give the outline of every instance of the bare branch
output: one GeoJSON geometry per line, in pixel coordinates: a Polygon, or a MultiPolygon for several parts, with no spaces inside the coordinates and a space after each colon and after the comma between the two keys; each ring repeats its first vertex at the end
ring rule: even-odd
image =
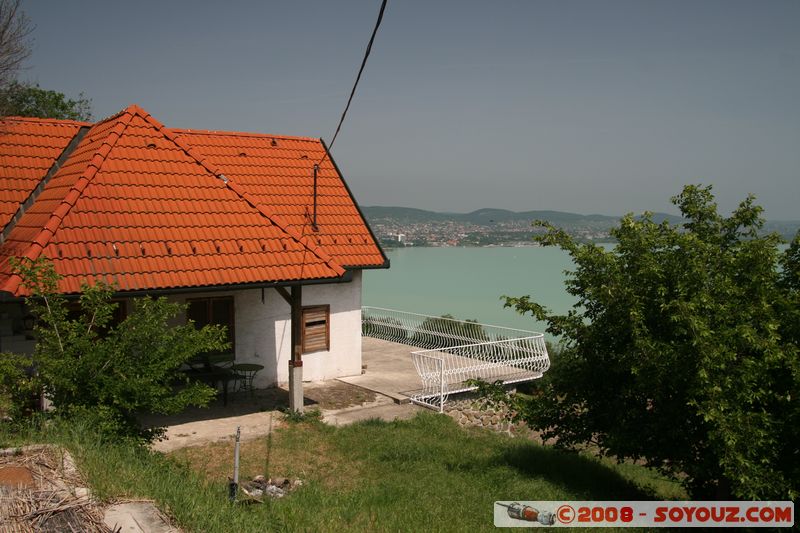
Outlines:
{"type": "Polygon", "coordinates": [[[17,71],[30,54],[30,36],[34,28],[20,6],[22,0],[0,0],[0,86],[4,86],[14,79],[17,71]]]}

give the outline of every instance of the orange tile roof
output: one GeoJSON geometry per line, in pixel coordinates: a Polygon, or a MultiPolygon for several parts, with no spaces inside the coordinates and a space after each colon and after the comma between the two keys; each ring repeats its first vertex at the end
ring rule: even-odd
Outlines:
{"type": "Polygon", "coordinates": [[[320,139],[204,131],[174,130],[177,138],[202,153],[227,176],[232,179],[272,212],[286,220],[289,226],[299,231],[310,226],[313,208],[313,165],[321,161],[317,176],[317,232],[313,232],[313,239],[343,266],[379,266],[384,264],[385,258],[332,159],[326,156],[326,148],[320,139]]]}
{"type": "MultiPolygon", "coordinates": [[[[139,107],[133,106],[92,126],[46,184],[34,202],[14,225],[0,247],[0,290],[22,296],[26,291],[9,267],[9,257],[49,257],[62,277],[59,288],[66,293],[79,292],[81,284],[99,278],[115,284],[120,291],[150,290],[319,279],[339,279],[348,267],[384,266],[386,261],[333,164],[323,164],[320,180],[319,231],[314,233],[304,215],[311,205],[310,175],[283,189],[286,149],[279,156],[262,152],[265,145],[274,150],[271,136],[169,130],[139,107]],[[252,153],[255,165],[236,164],[252,153]]],[[[308,158],[325,150],[319,140],[278,137],[276,143],[293,143],[308,150],[308,158]]],[[[0,161],[3,173],[15,174],[15,166],[6,167],[5,158],[0,161]]],[[[35,120],[13,119],[12,123],[36,124],[35,120]]],[[[58,154],[46,165],[41,164],[43,177],[58,154]]],[[[24,152],[8,149],[13,160],[24,152]]],[[[70,123],[76,131],[82,124],[70,123]]],[[[7,186],[4,178],[0,190],[7,186]]]]}
{"type": "Polygon", "coordinates": [[[84,123],[69,121],[41,119],[11,119],[4,120],[0,126],[0,227],[4,227],[9,223],[21,204],[26,200],[70,142],[84,123]]]}

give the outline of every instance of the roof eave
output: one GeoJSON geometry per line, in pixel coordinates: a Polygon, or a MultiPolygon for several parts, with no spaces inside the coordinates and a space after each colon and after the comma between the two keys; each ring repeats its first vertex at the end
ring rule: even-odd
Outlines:
{"type": "Polygon", "coordinates": [[[384,256],[384,260],[381,264],[367,265],[348,265],[342,266],[346,271],[361,270],[369,270],[386,269],[390,268],[390,260],[384,256]]]}
{"type": "Polygon", "coordinates": [[[181,294],[200,292],[215,292],[293,286],[298,286],[346,283],[352,282],[353,276],[351,271],[346,271],[342,276],[330,278],[318,278],[299,280],[291,280],[267,282],[256,282],[219,285],[169,288],[122,291],[115,292],[115,296],[120,297],[132,297],[152,295],[181,294]]]}
{"type": "Polygon", "coordinates": [[[347,182],[329,150],[324,140],[319,137],[319,141],[323,147],[329,160],[332,164],[347,192],[369,233],[374,243],[378,249],[383,259],[381,265],[374,266],[354,267],[344,267],[345,269],[352,268],[373,269],[390,268],[390,262],[374,233],[359,204],[356,200],[347,182]]]}
{"type": "MultiPolygon", "coordinates": [[[[267,282],[255,282],[200,286],[173,287],[163,288],[123,290],[114,292],[114,297],[128,297],[157,296],[173,294],[181,294],[205,292],[215,292],[280,287],[348,283],[353,280],[353,271],[347,270],[342,276],[329,278],[317,278],[298,280],[287,280],[267,282]]],[[[23,299],[29,296],[16,294],[8,291],[0,291],[14,299],[23,299]]],[[[80,297],[81,293],[67,293],[61,295],[68,299],[80,297]]]]}

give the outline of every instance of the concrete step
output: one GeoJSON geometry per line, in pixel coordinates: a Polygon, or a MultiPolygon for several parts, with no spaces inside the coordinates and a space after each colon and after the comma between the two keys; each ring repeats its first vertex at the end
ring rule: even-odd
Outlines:
{"type": "Polygon", "coordinates": [[[165,517],[155,506],[152,502],[139,501],[111,505],[104,513],[104,522],[107,527],[116,532],[123,533],[180,533],[180,529],[170,525],[165,517]]]}
{"type": "Polygon", "coordinates": [[[343,410],[323,412],[323,421],[329,425],[338,426],[345,426],[359,421],[373,419],[377,418],[385,421],[404,420],[413,418],[416,414],[422,408],[414,404],[408,403],[401,404],[390,401],[376,405],[343,409],[343,410]]]}
{"type": "Polygon", "coordinates": [[[411,400],[409,396],[400,392],[395,391],[379,382],[361,380],[359,376],[353,377],[337,378],[338,381],[359,387],[366,390],[391,398],[394,403],[401,404],[409,404],[411,400]]]}

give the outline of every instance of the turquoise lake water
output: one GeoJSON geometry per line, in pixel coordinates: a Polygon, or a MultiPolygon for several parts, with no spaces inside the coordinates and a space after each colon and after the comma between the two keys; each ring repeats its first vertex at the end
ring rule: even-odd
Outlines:
{"type": "Polygon", "coordinates": [[[475,319],[483,323],[543,332],[545,325],[528,316],[522,316],[510,309],[504,309],[501,295],[517,296],[530,295],[540,303],[559,313],[565,313],[575,301],[564,289],[564,270],[572,268],[572,263],[567,253],[555,247],[425,248],[403,248],[387,251],[392,267],[387,270],[364,270],[363,304],[438,316],[448,313],[460,319],[475,319]]]}
{"type": "MultiPolygon", "coordinates": [[[[403,248],[387,251],[392,267],[387,270],[364,270],[363,305],[388,308],[438,316],[448,313],[460,319],[476,319],[482,323],[543,332],[546,326],[529,316],[521,316],[512,310],[503,308],[502,295],[516,296],[531,295],[534,300],[558,313],[565,313],[576,301],[564,289],[565,271],[574,267],[568,254],[557,247],[422,248],[403,248]]],[[[612,244],[604,244],[605,248],[613,248],[612,244]]],[[[787,246],[783,244],[780,249],[785,250],[787,246]]]]}

